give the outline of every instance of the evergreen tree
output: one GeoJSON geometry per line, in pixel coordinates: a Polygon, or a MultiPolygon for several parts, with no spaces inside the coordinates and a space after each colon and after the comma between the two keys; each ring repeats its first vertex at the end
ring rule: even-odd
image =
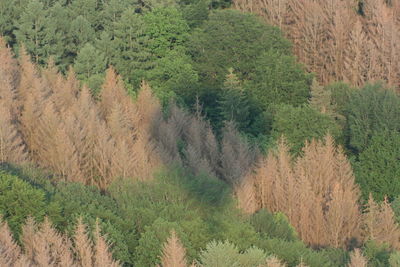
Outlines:
{"type": "Polygon", "coordinates": [[[69,50],[73,57],[77,55],[80,50],[86,43],[92,42],[95,40],[96,34],[95,36],[95,31],[91,24],[86,18],[81,15],[80,15],[76,17],[75,16],[71,24],[70,29],[68,33],[69,41],[69,50]]]}
{"type": "Polygon", "coordinates": [[[84,82],[91,88],[94,95],[98,95],[103,79],[103,74],[106,69],[106,56],[102,53],[91,44],[87,43],[80,51],[77,56],[75,60],[74,69],[76,72],[78,78],[84,82]]]}
{"type": "Polygon", "coordinates": [[[396,131],[400,131],[400,97],[393,92],[386,88],[380,83],[367,85],[360,90],[355,90],[351,95],[346,110],[346,114],[347,122],[345,135],[348,143],[348,148],[358,154],[367,149],[371,141],[371,137],[383,130],[396,131]]]}
{"type": "Polygon", "coordinates": [[[326,114],[323,114],[308,106],[295,107],[288,105],[282,105],[277,108],[272,126],[272,135],[276,140],[284,135],[291,147],[291,152],[295,154],[300,153],[305,141],[309,141],[313,138],[320,139],[324,137],[328,133],[332,135],[336,138],[340,135],[340,129],[333,118],[326,114]]]}
{"type": "Polygon", "coordinates": [[[139,86],[142,79],[145,78],[145,72],[153,67],[153,61],[154,59],[149,48],[149,38],[145,33],[145,28],[146,26],[141,16],[135,13],[134,9],[128,9],[123,12],[119,21],[114,24],[113,43],[114,51],[112,51],[111,63],[115,66],[116,70],[128,81],[135,86],[139,86]]]}
{"type": "Polygon", "coordinates": [[[38,0],[31,0],[28,4],[24,10],[19,20],[17,25],[18,29],[14,32],[16,36],[17,41],[21,44],[22,42],[25,46],[27,51],[31,54],[33,58],[36,63],[44,63],[46,58],[50,53],[50,51],[46,51],[46,47],[51,49],[51,43],[46,42],[46,35],[51,34],[46,32],[47,23],[46,18],[46,11],[43,4],[38,0]]]}
{"type": "Polygon", "coordinates": [[[369,194],[373,195],[375,200],[382,201],[386,195],[391,200],[400,195],[400,146],[400,133],[393,131],[382,131],[374,134],[371,138],[369,146],[359,155],[358,160],[355,164],[355,168],[357,180],[361,187],[364,198],[367,198],[369,194]]]}
{"type": "Polygon", "coordinates": [[[236,123],[238,130],[244,130],[248,127],[249,121],[249,110],[247,98],[241,85],[241,83],[238,78],[233,72],[233,68],[230,68],[223,86],[222,90],[222,94],[220,102],[221,115],[225,121],[233,121],[236,123]]]}

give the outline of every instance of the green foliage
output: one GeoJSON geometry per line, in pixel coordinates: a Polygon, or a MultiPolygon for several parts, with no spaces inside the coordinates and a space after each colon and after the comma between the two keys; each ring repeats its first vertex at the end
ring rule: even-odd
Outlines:
{"type": "Polygon", "coordinates": [[[188,56],[184,54],[184,51],[175,49],[176,50],[169,51],[164,57],[157,60],[153,69],[147,73],[147,77],[149,80],[152,88],[160,100],[165,106],[171,99],[181,104],[189,103],[196,94],[198,86],[198,80],[199,78],[197,72],[193,69],[191,60],[188,56]]]}
{"type": "Polygon", "coordinates": [[[222,88],[221,99],[219,103],[222,117],[224,121],[233,121],[238,129],[242,131],[246,130],[248,126],[249,122],[249,104],[248,99],[243,89],[237,76],[233,73],[233,69],[229,69],[229,73],[227,74],[226,79],[224,83],[222,88]]]}
{"type": "Polygon", "coordinates": [[[254,70],[250,74],[250,81],[246,84],[246,88],[252,93],[253,97],[259,101],[262,106],[266,109],[272,104],[290,104],[296,106],[307,103],[310,93],[310,87],[312,79],[312,76],[306,73],[302,66],[296,62],[294,57],[289,53],[286,54],[278,49],[270,49],[259,56],[255,62],[256,66],[254,70]]]}
{"type": "Polygon", "coordinates": [[[203,81],[207,83],[222,85],[229,68],[234,68],[240,79],[246,79],[255,69],[257,65],[255,60],[264,52],[273,49],[279,51],[281,55],[286,53],[290,54],[290,44],[282,35],[278,29],[264,24],[259,19],[254,16],[233,10],[218,10],[210,14],[209,19],[202,24],[200,28],[193,33],[188,44],[189,52],[192,56],[195,62],[195,66],[201,75],[203,81]]]}
{"type": "Polygon", "coordinates": [[[251,223],[255,229],[261,236],[263,238],[277,238],[288,241],[294,241],[298,240],[297,234],[294,228],[290,224],[286,216],[282,213],[272,214],[265,209],[263,209],[254,214],[251,218],[251,223]]]}
{"type": "Polygon", "coordinates": [[[326,114],[323,114],[306,105],[305,106],[295,107],[288,105],[282,105],[277,108],[272,127],[273,128],[272,135],[276,140],[283,135],[290,145],[292,153],[296,154],[300,153],[305,141],[311,141],[312,138],[321,139],[329,132],[334,137],[338,137],[340,133],[339,127],[333,118],[326,114]]]}
{"type": "Polygon", "coordinates": [[[361,187],[365,199],[367,199],[371,192],[375,200],[382,201],[386,195],[391,200],[400,195],[400,182],[398,178],[400,175],[400,133],[395,131],[383,131],[374,133],[369,142],[369,146],[359,155],[358,160],[355,164],[355,172],[357,180],[361,187]]]}
{"type": "Polygon", "coordinates": [[[17,25],[18,29],[14,33],[18,42],[24,45],[27,51],[31,54],[33,59],[36,63],[40,63],[44,64],[48,56],[54,54],[56,45],[55,33],[53,28],[49,27],[50,24],[47,20],[47,13],[42,3],[38,0],[32,0],[27,5],[22,13],[17,25]]]}
{"type": "Polygon", "coordinates": [[[37,220],[41,221],[48,208],[44,191],[34,188],[28,183],[15,176],[0,170],[0,213],[4,219],[8,222],[10,228],[15,234],[19,235],[21,231],[21,227],[25,222],[28,216],[31,216],[37,220]]]}
{"type": "Polygon", "coordinates": [[[396,251],[394,252],[392,252],[389,259],[389,263],[391,267],[395,267],[400,266],[400,252],[396,251]]]}
{"type": "Polygon", "coordinates": [[[217,266],[222,267],[256,267],[264,263],[266,259],[266,255],[264,251],[254,247],[250,248],[243,253],[239,253],[239,249],[233,244],[228,241],[220,242],[212,241],[207,245],[205,250],[201,252],[200,257],[201,266],[208,267],[213,267],[217,266]]]}
{"type": "Polygon", "coordinates": [[[51,199],[61,207],[62,220],[55,225],[61,230],[66,230],[72,234],[76,222],[79,217],[82,217],[87,225],[94,227],[96,219],[99,219],[102,231],[107,237],[108,241],[113,244],[112,250],[115,257],[123,262],[133,263],[132,257],[136,243],[137,235],[134,226],[128,222],[123,220],[118,214],[118,207],[115,201],[111,198],[101,194],[97,188],[75,183],[67,183],[58,185],[51,199]]]}
{"type": "Polygon", "coordinates": [[[295,266],[301,262],[301,259],[308,266],[312,267],[329,266],[336,266],[338,265],[333,265],[329,257],[320,252],[318,252],[306,247],[301,241],[290,242],[278,239],[262,239],[255,245],[258,247],[266,251],[271,254],[276,255],[280,259],[286,262],[290,266],[295,266]]]}
{"type": "Polygon", "coordinates": [[[97,49],[91,44],[87,43],[80,51],[77,56],[75,61],[74,68],[78,78],[89,86],[92,90],[93,95],[97,95],[99,93],[104,77],[104,73],[106,69],[107,64],[105,55],[97,49]]]}
{"type": "Polygon", "coordinates": [[[364,245],[364,249],[363,252],[369,263],[368,267],[369,266],[374,267],[380,267],[389,266],[390,250],[388,245],[380,245],[376,243],[373,241],[369,241],[364,245]]]}
{"type": "Polygon", "coordinates": [[[354,91],[351,95],[346,111],[347,123],[347,128],[346,135],[349,148],[358,154],[365,150],[370,144],[372,136],[383,130],[396,131],[400,131],[400,97],[393,92],[385,89],[381,84],[377,83],[366,86],[360,90],[354,91]]]}
{"type": "Polygon", "coordinates": [[[148,47],[155,56],[159,57],[163,57],[171,50],[177,47],[184,45],[189,36],[189,27],[179,11],[173,7],[167,7],[163,8],[156,8],[152,10],[152,12],[147,13],[142,17],[146,26],[145,31],[146,36],[148,36],[149,40],[148,47]]]}
{"type": "Polygon", "coordinates": [[[141,235],[139,240],[139,244],[136,250],[135,261],[137,266],[154,266],[160,263],[160,256],[162,253],[162,246],[170,235],[171,230],[175,230],[181,241],[186,248],[183,236],[181,230],[177,224],[175,223],[168,222],[160,218],[155,220],[153,224],[145,227],[144,231],[141,235]]]}

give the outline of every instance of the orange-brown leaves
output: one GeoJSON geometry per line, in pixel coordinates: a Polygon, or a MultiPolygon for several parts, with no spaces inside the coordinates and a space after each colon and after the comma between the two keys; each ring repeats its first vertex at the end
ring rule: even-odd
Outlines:
{"type": "Polygon", "coordinates": [[[101,236],[98,224],[96,226],[94,236],[94,243],[90,240],[86,231],[86,226],[83,224],[81,219],[78,219],[78,223],[75,231],[75,235],[72,242],[67,235],[60,233],[54,229],[49,220],[45,218],[44,222],[38,225],[32,218],[28,218],[27,222],[23,227],[23,231],[21,239],[23,250],[15,243],[6,223],[0,221],[0,266],[12,266],[16,267],[23,266],[76,267],[110,266],[115,267],[120,266],[118,262],[113,260],[107,243],[103,236],[101,236]]]}
{"type": "Polygon", "coordinates": [[[350,263],[349,261],[348,267],[367,267],[368,263],[367,259],[364,257],[359,249],[355,249],[350,255],[350,263]]]}
{"type": "Polygon", "coordinates": [[[186,251],[185,249],[178,238],[175,231],[171,231],[171,235],[167,240],[163,247],[163,252],[161,260],[162,262],[162,267],[185,267],[187,266],[186,255],[186,251]]]}
{"type": "Polygon", "coordinates": [[[257,208],[267,208],[274,212],[280,211],[285,213],[304,241],[314,246],[324,246],[345,247],[349,241],[359,236],[360,216],[358,203],[359,191],[354,182],[354,178],[349,164],[342,151],[334,146],[332,138],[328,136],[324,142],[313,141],[305,146],[302,156],[294,163],[290,157],[284,141],[280,141],[276,153],[270,152],[266,159],[261,160],[255,171],[247,177],[250,181],[243,184],[237,194],[240,202],[247,212],[252,210],[252,200],[257,199],[257,208]],[[252,187],[254,191],[248,196],[241,193],[241,191],[249,191],[252,187]],[[247,185],[254,180],[255,187],[247,185]],[[255,198],[250,195],[255,194],[255,198]]]}
{"type": "Polygon", "coordinates": [[[364,0],[362,6],[357,6],[359,1],[347,0],[301,0],[297,1],[277,0],[258,0],[254,1],[242,0],[234,0],[234,6],[238,9],[252,12],[261,16],[267,21],[281,28],[294,45],[294,52],[301,62],[305,63],[309,71],[317,73],[320,82],[324,84],[339,80],[344,80],[354,85],[359,86],[370,80],[383,80],[396,87],[400,87],[400,54],[399,50],[400,32],[400,5],[398,1],[373,0],[364,0]]]}
{"type": "Polygon", "coordinates": [[[363,218],[363,232],[365,240],[373,240],[381,244],[385,243],[389,244],[392,248],[396,249],[400,249],[400,230],[399,226],[395,221],[394,213],[386,198],[383,203],[378,204],[373,200],[372,195],[370,195],[363,218]]]}

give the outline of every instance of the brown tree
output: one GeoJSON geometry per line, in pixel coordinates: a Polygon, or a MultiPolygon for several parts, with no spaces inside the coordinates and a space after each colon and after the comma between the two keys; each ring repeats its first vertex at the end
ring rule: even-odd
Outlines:
{"type": "Polygon", "coordinates": [[[170,236],[167,240],[163,247],[163,251],[161,259],[161,266],[164,267],[185,267],[187,266],[186,255],[186,251],[185,249],[181,243],[174,230],[172,230],[170,236]]]}

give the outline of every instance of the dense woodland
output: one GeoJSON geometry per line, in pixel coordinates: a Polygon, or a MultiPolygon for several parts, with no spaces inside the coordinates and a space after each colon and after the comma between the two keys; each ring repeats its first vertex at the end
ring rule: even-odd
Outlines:
{"type": "Polygon", "coordinates": [[[364,267],[400,267],[400,0],[44,0],[0,0],[0,266],[48,266],[229,267],[319,267],[323,266],[364,267]]]}

